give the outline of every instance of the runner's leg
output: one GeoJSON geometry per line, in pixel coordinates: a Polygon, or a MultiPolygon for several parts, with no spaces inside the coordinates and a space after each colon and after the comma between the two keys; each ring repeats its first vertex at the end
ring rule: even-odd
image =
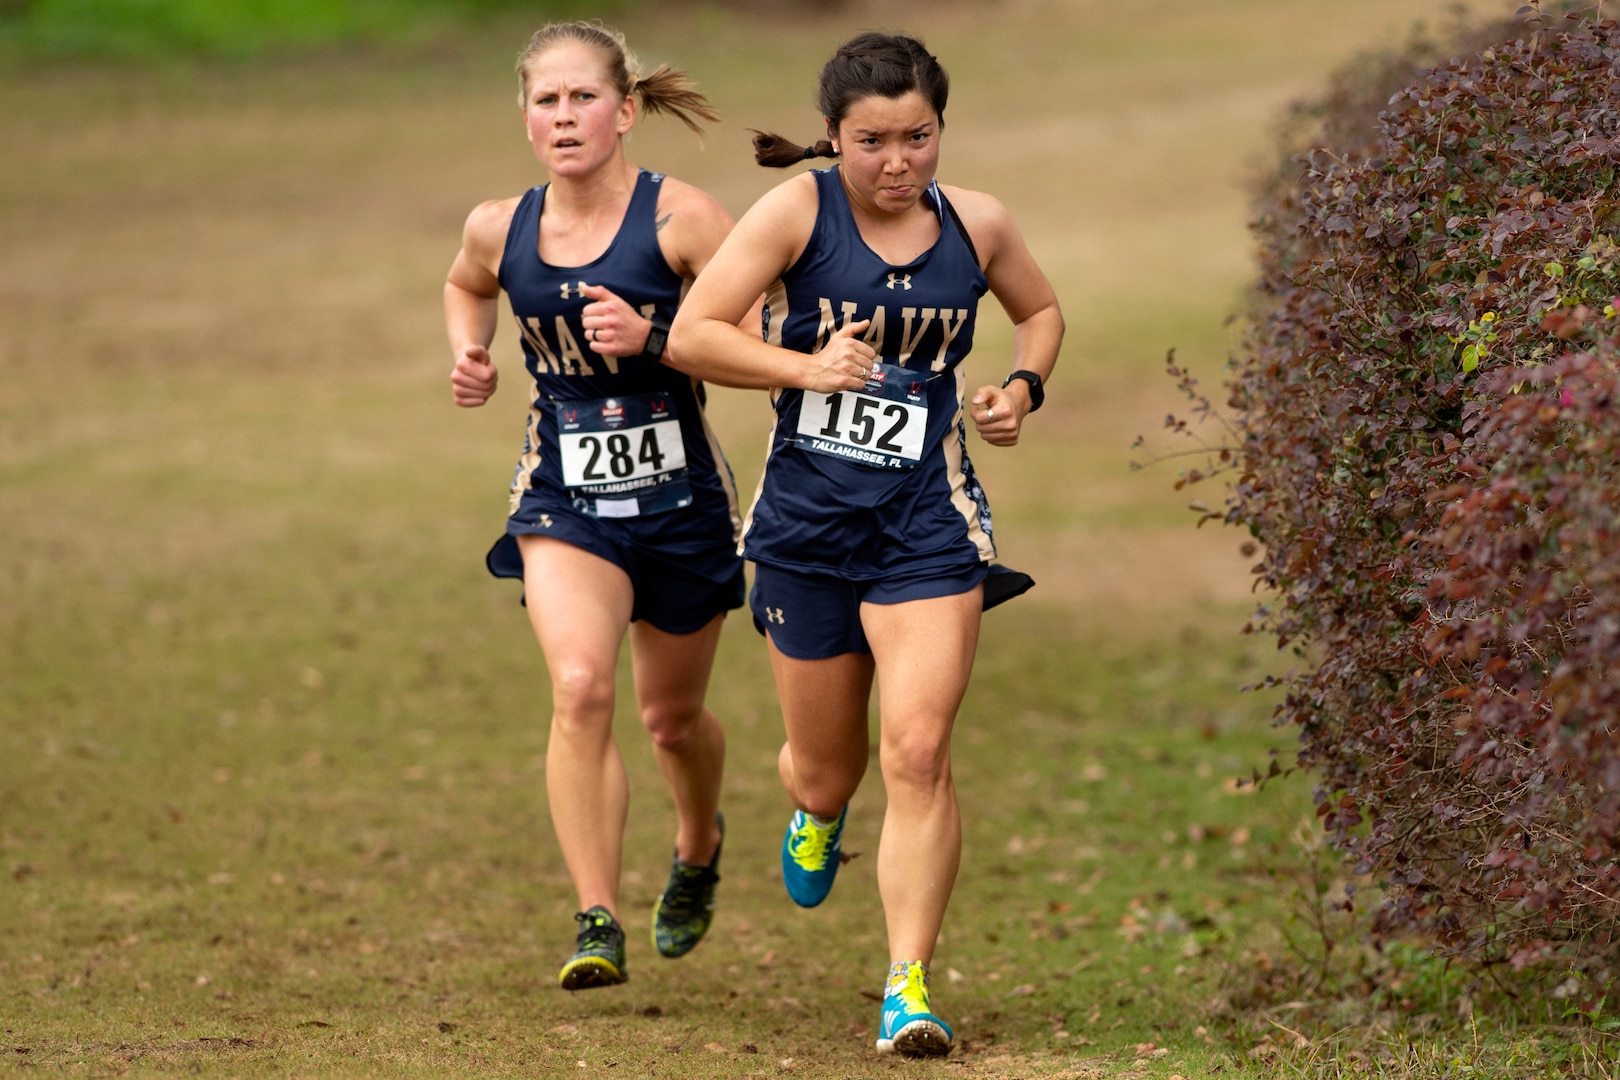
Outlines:
{"type": "Polygon", "coordinates": [[[548,537],[523,536],[518,539],[524,560],[527,610],[545,658],[552,685],[553,711],[546,757],[547,794],[554,828],[583,912],[599,904],[617,917],[618,886],[628,799],[626,771],[612,732],[617,656],[629,622],[633,596],[630,578],[620,567],[590,552],[548,537]]]}
{"type": "Polygon", "coordinates": [[[800,660],[782,654],[772,641],[770,655],[787,737],[778,757],[780,778],[796,807],[824,819],[835,819],[859,786],[869,758],[868,710],[873,674],[872,657],[862,653],[849,653],[824,659],[800,660]]]}
{"type": "Polygon", "coordinates": [[[676,851],[681,861],[697,866],[708,866],[720,841],[717,816],[725,754],[724,728],[704,702],[724,616],[719,615],[697,632],[679,635],[666,633],[643,621],[630,624],[630,639],[637,697],[642,723],[652,739],[656,759],[674,798],[677,815],[676,851]]]}
{"type": "Polygon", "coordinates": [[[950,762],[950,734],[971,673],[980,622],[982,593],[976,588],[959,595],[889,604],[862,603],[862,623],[872,647],[879,687],[881,769],[887,794],[887,805],[878,854],[878,880],[888,932],[891,960],[930,963],[960,862],[961,826],[950,762]]]}

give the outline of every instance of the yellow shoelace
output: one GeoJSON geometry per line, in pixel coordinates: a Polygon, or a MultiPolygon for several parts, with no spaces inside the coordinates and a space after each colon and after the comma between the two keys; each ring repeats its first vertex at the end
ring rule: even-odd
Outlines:
{"type": "Polygon", "coordinates": [[[795,832],[790,847],[790,854],[798,866],[807,871],[819,871],[825,867],[830,840],[836,824],[822,828],[807,814],[804,825],[795,832]]]}
{"type": "Polygon", "coordinates": [[[930,1013],[928,974],[926,967],[920,962],[896,963],[892,968],[885,994],[899,997],[910,1013],[930,1013]]]}

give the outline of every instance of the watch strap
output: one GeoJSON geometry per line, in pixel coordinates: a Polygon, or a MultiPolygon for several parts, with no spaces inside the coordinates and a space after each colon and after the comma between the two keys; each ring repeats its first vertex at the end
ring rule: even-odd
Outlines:
{"type": "Polygon", "coordinates": [[[1038,411],[1044,403],[1044,390],[1043,381],[1040,375],[1026,369],[1019,369],[1010,373],[1003,382],[1002,387],[1006,388],[1013,380],[1022,380],[1028,383],[1031,402],[1030,412],[1038,411]]]}
{"type": "Polygon", "coordinates": [[[661,361],[667,342],[670,326],[668,322],[658,318],[654,317],[650,320],[652,324],[641,355],[646,358],[657,361],[661,361]]]}

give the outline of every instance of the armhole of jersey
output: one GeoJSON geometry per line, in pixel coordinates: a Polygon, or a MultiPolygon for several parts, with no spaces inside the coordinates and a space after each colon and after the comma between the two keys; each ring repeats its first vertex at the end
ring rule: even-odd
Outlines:
{"type": "Polygon", "coordinates": [[[941,204],[956,227],[967,246],[973,258],[975,265],[982,267],[982,263],[978,255],[973,241],[966,227],[952,204],[945,196],[942,189],[936,189],[941,204]]]}
{"type": "MultiPolygon", "coordinates": [[[[521,195],[508,223],[506,236],[503,242],[501,258],[496,271],[497,283],[510,296],[511,291],[507,286],[504,273],[508,255],[512,254],[514,241],[513,231],[518,225],[524,209],[524,202],[532,196],[541,200],[543,206],[544,190],[550,185],[536,185],[521,195]]],[[[539,212],[535,216],[535,226],[532,239],[534,245],[533,256],[538,263],[539,223],[539,212]]]]}
{"type": "MultiPolygon", "coordinates": [[[[673,266],[668,253],[662,247],[662,233],[658,226],[658,211],[660,199],[665,188],[662,181],[667,178],[667,174],[656,174],[659,178],[654,184],[657,189],[653,194],[652,206],[650,213],[654,243],[666,268],[673,275],[682,281],[682,300],[692,279],[688,278],[673,266]]],[[[643,167],[638,177],[638,185],[641,181],[641,176],[655,175],[643,167]]]]}
{"type": "Polygon", "coordinates": [[[821,226],[821,211],[823,203],[820,182],[814,178],[816,174],[813,172],[800,175],[812,175],[812,189],[816,197],[817,202],[815,211],[813,215],[811,232],[805,242],[804,246],[793,261],[783,270],[782,275],[778,279],[778,285],[788,275],[798,268],[815,245],[816,235],[821,226]]]}

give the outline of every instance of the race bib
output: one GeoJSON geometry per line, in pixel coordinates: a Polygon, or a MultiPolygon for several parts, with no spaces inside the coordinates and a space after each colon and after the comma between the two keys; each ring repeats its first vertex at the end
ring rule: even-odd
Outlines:
{"type": "Polygon", "coordinates": [[[576,509],[593,517],[622,518],[660,513],[689,506],[692,501],[684,444],[672,397],[664,392],[584,401],[564,401],[555,404],[563,482],[576,509]]]}
{"type": "Polygon", "coordinates": [[[803,449],[882,469],[912,469],[920,462],[929,412],[924,388],[929,375],[880,361],[862,391],[822,394],[810,392],[803,393],[795,442],[803,449]]]}

